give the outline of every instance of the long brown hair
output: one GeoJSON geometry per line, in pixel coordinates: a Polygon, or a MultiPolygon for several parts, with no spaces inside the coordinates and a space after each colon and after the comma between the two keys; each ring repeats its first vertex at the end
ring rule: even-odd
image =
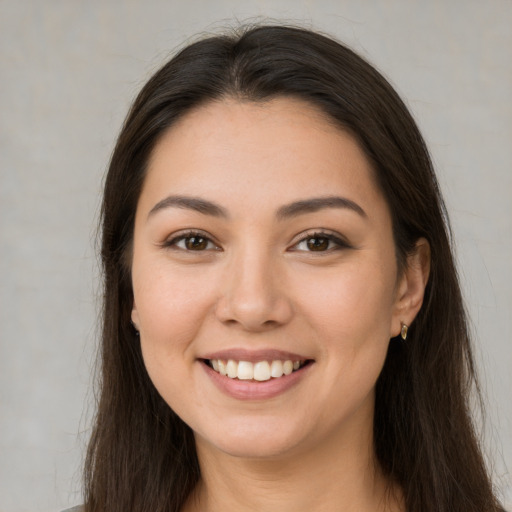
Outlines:
{"type": "Polygon", "coordinates": [[[178,512],[200,477],[192,432],[158,395],[145,369],[137,336],[129,321],[133,298],[130,267],[135,212],[150,155],[158,140],[177,119],[203,103],[228,97],[257,102],[280,96],[297,97],[315,106],[355,136],[375,169],[376,179],[390,207],[398,261],[401,266],[419,238],[424,237],[431,243],[431,272],[423,306],[409,332],[407,343],[391,340],[386,361],[377,383],[374,434],[376,455],[385,473],[402,487],[408,512],[491,512],[499,509],[485,466],[469,410],[469,393],[477,387],[466,318],[450,245],[448,220],[430,158],[422,137],[406,107],[388,82],[371,66],[351,50],[328,37],[304,29],[279,26],[259,26],[228,35],[209,37],[186,47],[159,70],[142,89],[129,112],[115,147],[106,179],[102,209],[102,259],[104,275],[104,295],[100,395],[94,431],[91,438],[85,468],[85,495],[87,512],[178,512]]]}

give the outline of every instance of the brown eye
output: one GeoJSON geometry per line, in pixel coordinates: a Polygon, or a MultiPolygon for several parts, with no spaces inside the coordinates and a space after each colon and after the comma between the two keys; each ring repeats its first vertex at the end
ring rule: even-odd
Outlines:
{"type": "Polygon", "coordinates": [[[325,237],[311,237],[306,240],[306,244],[308,249],[311,251],[325,251],[329,249],[330,239],[325,237]]]}
{"type": "Polygon", "coordinates": [[[188,252],[200,252],[220,249],[209,237],[204,235],[201,233],[190,232],[174,238],[164,243],[163,246],[167,248],[177,249],[188,252]]]}
{"type": "Polygon", "coordinates": [[[196,251],[200,251],[208,249],[208,239],[204,237],[200,236],[190,236],[185,238],[184,239],[184,243],[187,250],[196,251]]]}
{"type": "Polygon", "coordinates": [[[305,236],[297,243],[290,248],[291,251],[309,252],[310,253],[314,252],[321,253],[330,253],[334,251],[351,248],[350,244],[339,236],[337,236],[333,233],[326,233],[322,232],[314,233],[314,232],[305,236]]]}

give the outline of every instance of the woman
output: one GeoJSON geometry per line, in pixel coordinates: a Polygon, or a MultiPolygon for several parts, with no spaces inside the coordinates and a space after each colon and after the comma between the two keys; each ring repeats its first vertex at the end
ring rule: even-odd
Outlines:
{"type": "Polygon", "coordinates": [[[135,101],[118,140],[106,179],[102,215],[102,256],[105,277],[101,395],[86,464],[86,512],[117,511],[318,510],[476,512],[499,510],[469,413],[469,393],[476,382],[463,305],[451,253],[446,214],[430,159],[419,131],[399,97],[379,73],[350,50],[329,38],[298,28],[262,26],[235,35],[207,38],[184,49],[151,78],[135,101]]]}

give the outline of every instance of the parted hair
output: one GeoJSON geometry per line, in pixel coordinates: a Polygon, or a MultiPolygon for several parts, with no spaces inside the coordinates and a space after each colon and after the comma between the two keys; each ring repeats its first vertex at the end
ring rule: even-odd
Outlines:
{"type": "Polygon", "coordinates": [[[410,328],[407,342],[391,339],[385,364],[377,382],[374,422],[374,451],[385,474],[402,488],[407,512],[492,512],[500,510],[485,463],[470,411],[470,397],[479,394],[465,312],[452,251],[448,218],[428,151],[410,112],[385,78],[372,66],[346,46],[329,37],[302,28],[283,26],[255,26],[205,38],[186,46],[149,79],[133,103],[117,141],[105,181],[101,215],[101,255],[104,285],[97,411],[84,471],[86,512],[178,512],[201,476],[192,431],[158,395],[145,369],[138,337],[130,322],[133,295],[130,270],[135,211],[152,150],[169,127],[193,109],[207,103],[228,98],[261,103],[277,97],[299,98],[320,109],[328,118],[355,137],[373,167],[375,179],[387,201],[391,213],[398,265],[401,270],[420,236],[428,240],[431,248],[431,271],[422,308],[410,328]]]}

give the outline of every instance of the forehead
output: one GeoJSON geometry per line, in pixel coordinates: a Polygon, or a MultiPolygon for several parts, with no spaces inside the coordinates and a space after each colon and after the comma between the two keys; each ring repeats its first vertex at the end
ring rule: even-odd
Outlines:
{"type": "Polygon", "coordinates": [[[356,196],[369,202],[382,201],[382,196],[375,182],[373,169],[360,146],[351,134],[337,126],[319,109],[301,100],[290,98],[277,98],[266,102],[253,102],[230,99],[208,103],[186,114],[162,136],[152,153],[142,196],[152,195],[155,201],[158,195],[174,193],[213,196],[220,201],[256,201],[260,204],[285,203],[306,196],[331,196],[335,189],[339,194],[356,196]]]}

